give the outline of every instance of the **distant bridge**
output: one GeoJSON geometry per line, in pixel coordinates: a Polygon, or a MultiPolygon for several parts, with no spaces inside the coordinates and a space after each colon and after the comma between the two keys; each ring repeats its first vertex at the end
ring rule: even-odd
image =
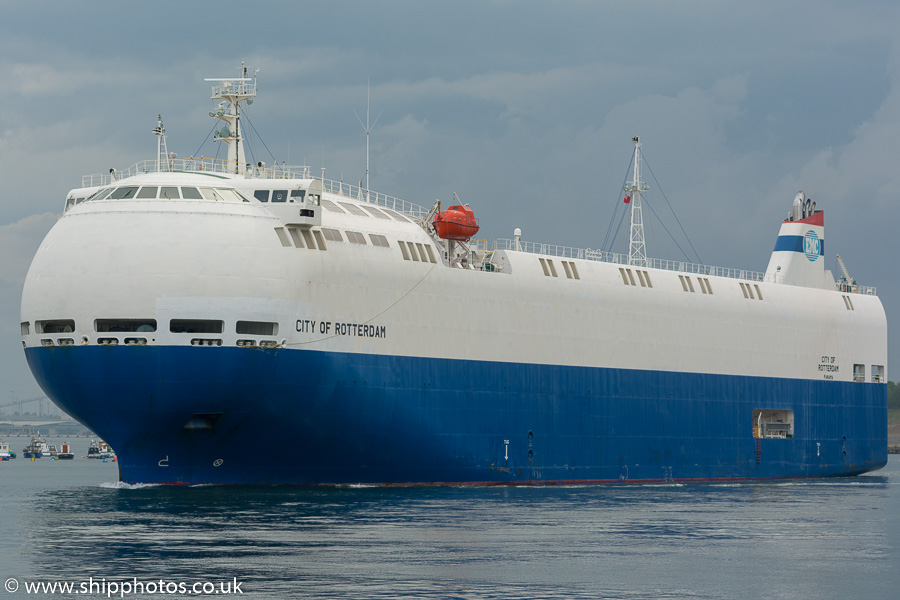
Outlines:
{"type": "Polygon", "coordinates": [[[7,407],[16,406],[33,402],[41,401],[50,399],[45,395],[41,395],[43,396],[34,397],[26,399],[13,401],[5,404],[0,404],[0,410],[7,407]]]}

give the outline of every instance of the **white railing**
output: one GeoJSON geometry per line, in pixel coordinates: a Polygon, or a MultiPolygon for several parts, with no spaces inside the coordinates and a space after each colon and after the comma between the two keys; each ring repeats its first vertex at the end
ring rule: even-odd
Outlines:
{"type": "MultiPolygon", "coordinates": [[[[517,242],[509,239],[495,239],[492,250],[517,250],[530,253],[567,258],[590,260],[616,264],[628,265],[628,255],[587,248],[583,249],[556,245],[522,241],[517,242]]],[[[764,273],[755,271],[729,268],[656,258],[647,258],[647,267],[657,269],[712,276],[759,281],[765,280],[764,273]]]]}
{"type": "MultiPolygon", "coordinates": [[[[179,173],[194,173],[235,174],[237,164],[233,161],[196,157],[167,159],[162,161],[150,160],[141,161],[122,171],[82,176],[82,187],[98,187],[113,184],[123,179],[137,175],[156,172],[179,173]]],[[[420,220],[427,215],[428,210],[420,205],[405,201],[398,198],[342,182],[324,179],[323,186],[326,191],[359,201],[366,202],[401,212],[420,220]]],[[[313,179],[312,171],[309,166],[284,166],[262,167],[245,164],[245,175],[252,178],[265,179],[313,179]]]]}
{"type": "Polygon", "coordinates": [[[876,295],[876,288],[871,286],[861,286],[854,283],[848,283],[844,281],[838,281],[835,285],[838,290],[845,293],[868,295],[876,295]]]}
{"type": "Polygon", "coordinates": [[[406,201],[381,193],[373,191],[346,183],[325,179],[323,185],[325,191],[359,201],[373,204],[404,213],[417,219],[424,219],[428,212],[423,206],[406,201]]]}
{"type": "MultiPolygon", "coordinates": [[[[497,250],[515,250],[531,253],[566,258],[590,260],[608,263],[628,265],[628,255],[587,248],[583,249],[556,245],[506,239],[494,239],[491,247],[488,246],[488,240],[473,240],[470,245],[482,262],[489,252],[497,250]]],[[[766,281],[780,283],[777,279],[767,278],[763,272],[714,266],[666,259],[647,258],[647,267],[656,269],[701,275],[756,281],[766,281]]],[[[837,282],[835,287],[842,292],[867,295],[877,295],[875,287],[837,282]]]]}
{"type": "MultiPolygon", "coordinates": [[[[122,171],[114,170],[108,173],[86,175],[82,177],[82,187],[91,187],[109,185],[126,178],[141,174],[158,172],[181,173],[201,173],[234,174],[237,166],[235,162],[222,159],[215,159],[198,157],[166,159],[162,161],[152,160],[141,161],[122,171]]],[[[311,170],[309,166],[285,166],[263,167],[247,164],[245,168],[245,174],[253,178],[270,179],[312,179],[311,170]]]]}

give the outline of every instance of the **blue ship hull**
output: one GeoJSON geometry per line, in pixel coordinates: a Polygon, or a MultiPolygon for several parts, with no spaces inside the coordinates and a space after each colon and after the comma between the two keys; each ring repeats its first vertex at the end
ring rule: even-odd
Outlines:
{"type": "Polygon", "coordinates": [[[883,467],[887,460],[887,394],[882,384],[488,362],[279,349],[161,346],[27,347],[26,358],[40,385],[61,408],[108,441],[117,453],[122,480],[129,483],[316,484],[553,484],[557,483],[777,478],[854,475],[883,467]],[[753,434],[754,409],[793,410],[795,423],[790,439],[756,439],[753,434]]]}

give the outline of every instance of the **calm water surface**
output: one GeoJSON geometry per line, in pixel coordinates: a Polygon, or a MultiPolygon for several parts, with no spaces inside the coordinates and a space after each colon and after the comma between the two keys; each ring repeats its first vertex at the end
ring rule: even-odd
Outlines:
{"type": "MultiPolygon", "coordinates": [[[[0,462],[0,583],[13,576],[19,584],[18,592],[0,591],[0,597],[27,597],[23,582],[89,581],[141,581],[239,583],[242,596],[256,598],[804,598],[897,598],[900,591],[900,456],[892,456],[885,470],[855,478],[767,483],[541,488],[335,488],[120,487],[117,483],[117,464],[79,458],[74,461],[24,460],[0,462]]],[[[79,457],[87,452],[88,440],[71,440],[79,457]]],[[[26,443],[26,438],[6,438],[18,452],[26,443]]],[[[99,591],[78,597],[107,597],[99,591]]],[[[144,593],[125,597],[160,597],[144,593]]]]}

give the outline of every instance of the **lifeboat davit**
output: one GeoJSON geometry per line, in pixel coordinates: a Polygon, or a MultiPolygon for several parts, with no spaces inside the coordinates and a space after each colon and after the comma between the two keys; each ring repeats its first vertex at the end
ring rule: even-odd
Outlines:
{"type": "Polygon", "coordinates": [[[438,212],[433,219],[433,224],[439,237],[443,239],[458,241],[467,241],[479,231],[479,227],[475,218],[474,213],[467,205],[454,205],[443,211],[438,212]]]}

